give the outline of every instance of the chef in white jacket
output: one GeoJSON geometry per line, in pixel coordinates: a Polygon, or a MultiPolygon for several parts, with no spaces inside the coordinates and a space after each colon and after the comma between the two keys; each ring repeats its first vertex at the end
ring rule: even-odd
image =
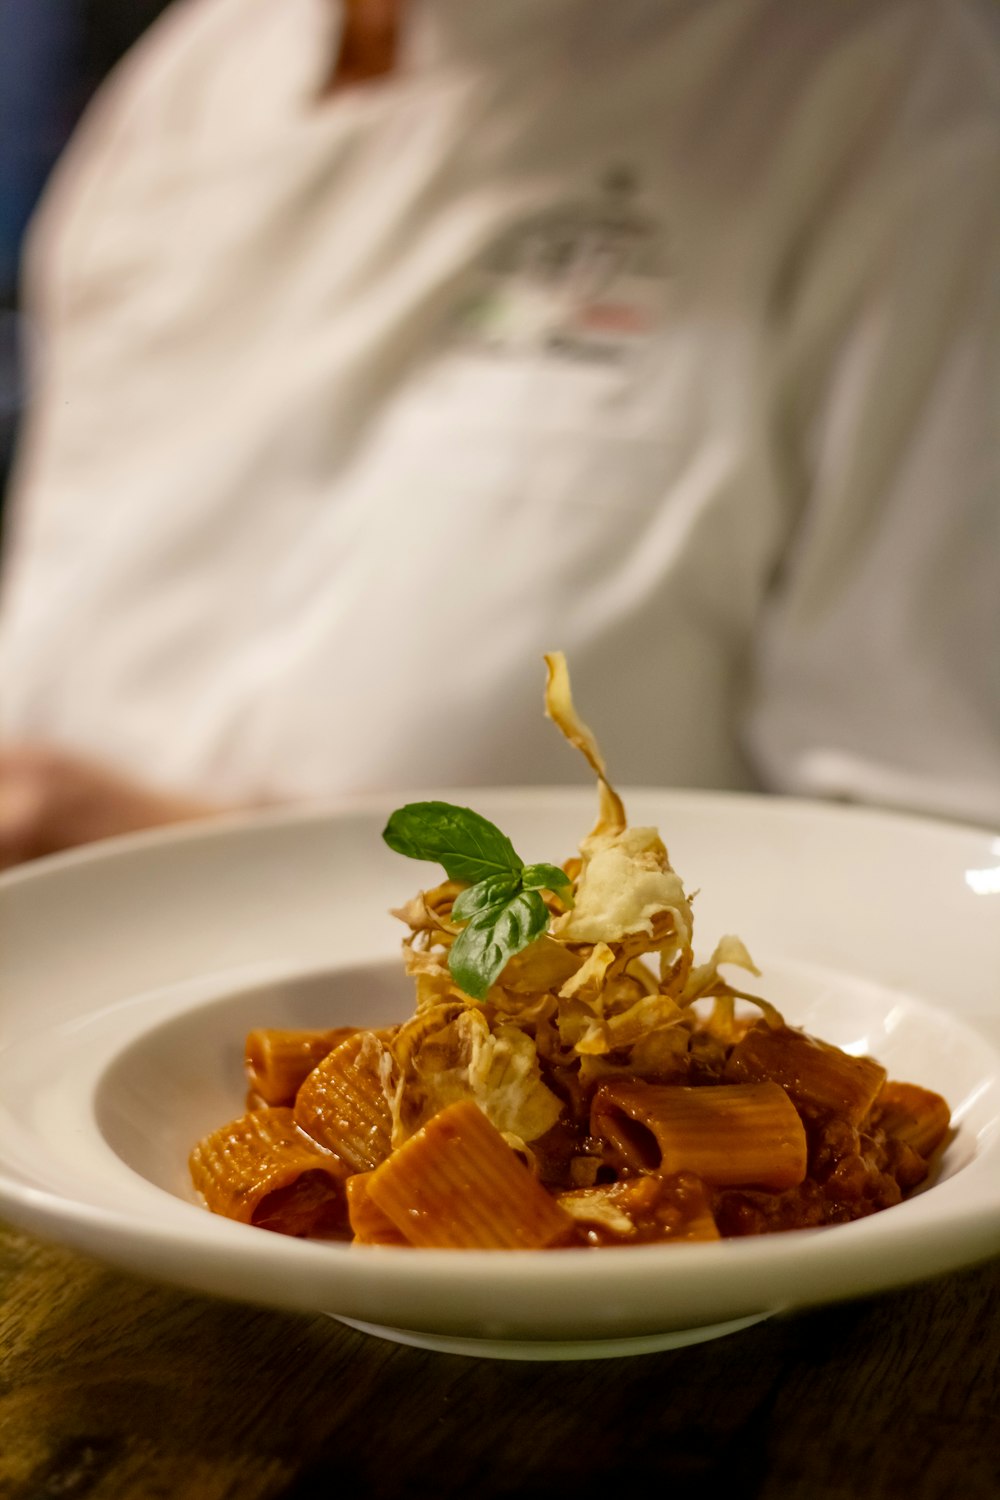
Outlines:
{"type": "Polygon", "coordinates": [[[566,650],[581,711],[595,723],[617,782],[740,788],[867,800],[980,822],[1000,822],[1000,493],[997,469],[1000,212],[1000,42],[988,0],[449,0],[178,0],[131,53],[91,108],[54,179],[33,233],[27,279],[35,346],[35,400],[16,471],[0,600],[0,860],[222,805],[334,797],[377,788],[572,779],[578,767],[541,715],[542,651],[566,650]]]}

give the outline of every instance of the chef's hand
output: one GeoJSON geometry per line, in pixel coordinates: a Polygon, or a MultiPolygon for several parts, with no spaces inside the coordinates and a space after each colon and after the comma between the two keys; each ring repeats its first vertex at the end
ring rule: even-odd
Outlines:
{"type": "Polygon", "coordinates": [[[206,816],[221,809],[202,802],[163,793],[138,783],[103,765],[42,745],[28,743],[0,746],[0,868],[110,836],[206,816]]]}

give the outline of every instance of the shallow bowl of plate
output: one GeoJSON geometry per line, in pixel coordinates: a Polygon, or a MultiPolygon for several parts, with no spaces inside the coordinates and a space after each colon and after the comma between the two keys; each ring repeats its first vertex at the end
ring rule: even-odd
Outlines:
{"type": "Polygon", "coordinates": [[[624,795],[632,824],[660,827],[675,867],[696,896],[695,951],[706,956],[723,932],[739,932],[764,972],[759,988],[792,1023],[845,1049],[878,1057],[894,1077],[935,1089],[952,1105],[953,1127],[926,1186],[899,1206],[853,1224],[713,1243],[521,1252],[415,1250],[292,1239],[212,1216],[196,1200],[185,1166],[194,1141],[241,1110],[243,1035],[256,1025],[384,1025],[410,1014],[413,999],[398,957],[402,929],[387,911],[407,900],[426,873],[389,852],[379,837],[387,815],[401,801],[433,796],[473,806],[503,828],[526,860],[561,860],[574,851],[596,811],[589,789],[427,790],[328,808],[237,817],[114,841],[36,863],[1,879],[0,1213],[15,1223],[121,1267],[203,1292],[271,1306],[326,1313],[385,1337],[447,1351],[505,1358],[594,1358],[674,1347],[735,1331],[774,1313],[886,1290],[1000,1253],[1000,840],[986,831],[877,811],[737,794],[633,790],[624,795]]]}

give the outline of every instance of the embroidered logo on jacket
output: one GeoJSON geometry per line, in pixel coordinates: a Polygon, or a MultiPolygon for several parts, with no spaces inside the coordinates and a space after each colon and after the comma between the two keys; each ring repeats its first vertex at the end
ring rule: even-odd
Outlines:
{"type": "Polygon", "coordinates": [[[627,168],[615,168],[606,175],[600,194],[593,199],[552,208],[510,230],[489,253],[470,292],[458,310],[452,334],[461,343],[502,353],[542,354],[574,360],[604,363],[620,363],[652,334],[663,319],[670,276],[665,237],[658,219],[642,205],[635,175],[627,168]]]}

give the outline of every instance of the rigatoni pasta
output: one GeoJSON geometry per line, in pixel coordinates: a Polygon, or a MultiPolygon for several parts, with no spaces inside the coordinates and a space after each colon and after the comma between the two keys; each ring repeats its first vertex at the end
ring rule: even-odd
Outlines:
{"type": "Polygon", "coordinates": [[[306,1136],[337,1154],[355,1173],[370,1170],[384,1160],[391,1150],[392,1117],[380,1074],[380,1067],[384,1052],[383,1040],[374,1032],[357,1030],[330,1052],[306,1077],[296,1095],[293,1114],[294,1122],[306,1136]]]}
{"type": "Polygon", "coordinates": [[[912,1084],[888,1081],[879,1095],[873,1111],[875,1122],[888,1138],[904,1144],[923,1157],[928,1157],[937,1149],[947,1134],[950,1122],[950,1112],[946,1101],[938,1094],[912,1084]]]}
{"type": "Polygon", "coordinates": [[[886,1081],[886,1069],[870,1058],[851,1056],[829,1044],[786,1027],[755,1028],[749,1030],[734,1046],[726,1062],[723,1078],[737,1084],[773,1081],[781,1085],[798,1109],[808,1116],[835,1113],[857,1126],[868,1116],[886,1081]]]}
{"type": "Polygon", "coordinates": [[[411,804],[391,817],[384,838],[397,851],[443,864],[446,876],[395,911],[408,930],[402,956],[415,987],[415,1012],[396,1027],[303,1032],[258,1028],[247,1037],[248,1113],[202,1140],[191,1156],[192,1179],[208,1208],[250,1224],[296,1235],[332,1235],[382,1249],[544,1250],[688,1242],[843,1223],[893,1206],[928,1175],[930,1157],[948,1136],[949,1105],[928,1088],[887,1080],[885,1067],[791,1028],[768,1000],[734,982],[723,969],[759,973],[740,939],[724,935],[706,961],[694,956],[692,903],[656,829],[630,827],[592,734],[575,714],[564,660],[548,659],[547,713],[598,774],[599,816],[577,855],[559,865],[524,863],[501,831],[471,810],[437,802],[411,804]]]}
{"type": "Polygon", "coordinates": [[[807,1168],[807,1141],[803,1123],[784,1087],[769,1081],[734,1086],[696,1087],[654,1084],[628,1079],[599,1086],[591,1107],[591,1135],[606,1142],[608,1159],[633,1173],[673,1174],[687,1169],[714,1187],[756,1186],[777,1191],[795,1187],[804,1180],[807,1168]]]}
{"type": "Polygon", "coordinates": [[[358,1244],[406,1246],[411,1243],[389,1217],[379,1208],[370,1195],[368,1189],[373,1172],[360,1172],[348,1178],[346,1185],[349,1221],[354,1242],[358,1244]]]}
{"type": "Polygon", "coordinates": [[[367,1178],[367,1195],[410,1244],[430,1248],[539,1249],[570,1240],[574,1226],[571,1217],[542,1186],[473,1101],[467,1099],[448,1106],[435,1116],[367,1178]]]}
{"type": "Polygon", "coordinates": [[[243,1222],[297,1236],[342,1231],[348,1223],[345,1184],[350,1171],[338,1157],[320,1148],[295,1127],[291,1109],[269,1107],[248,1113],[202,1140],[191,1155],[190,1166],[194,1184],[211,1210],[243,1222]]]}
{"type": "Polygon", "coordinates": [[[314,1068],[342,1041],[358,1028],[345,1027],[328,1030],[277,1028],[255,1028],[246,1036],[245,1059],[249,1095],[262,1104],[274,1106],[289,1106],[293,1104],[299,1089],[314,1068]]]}

